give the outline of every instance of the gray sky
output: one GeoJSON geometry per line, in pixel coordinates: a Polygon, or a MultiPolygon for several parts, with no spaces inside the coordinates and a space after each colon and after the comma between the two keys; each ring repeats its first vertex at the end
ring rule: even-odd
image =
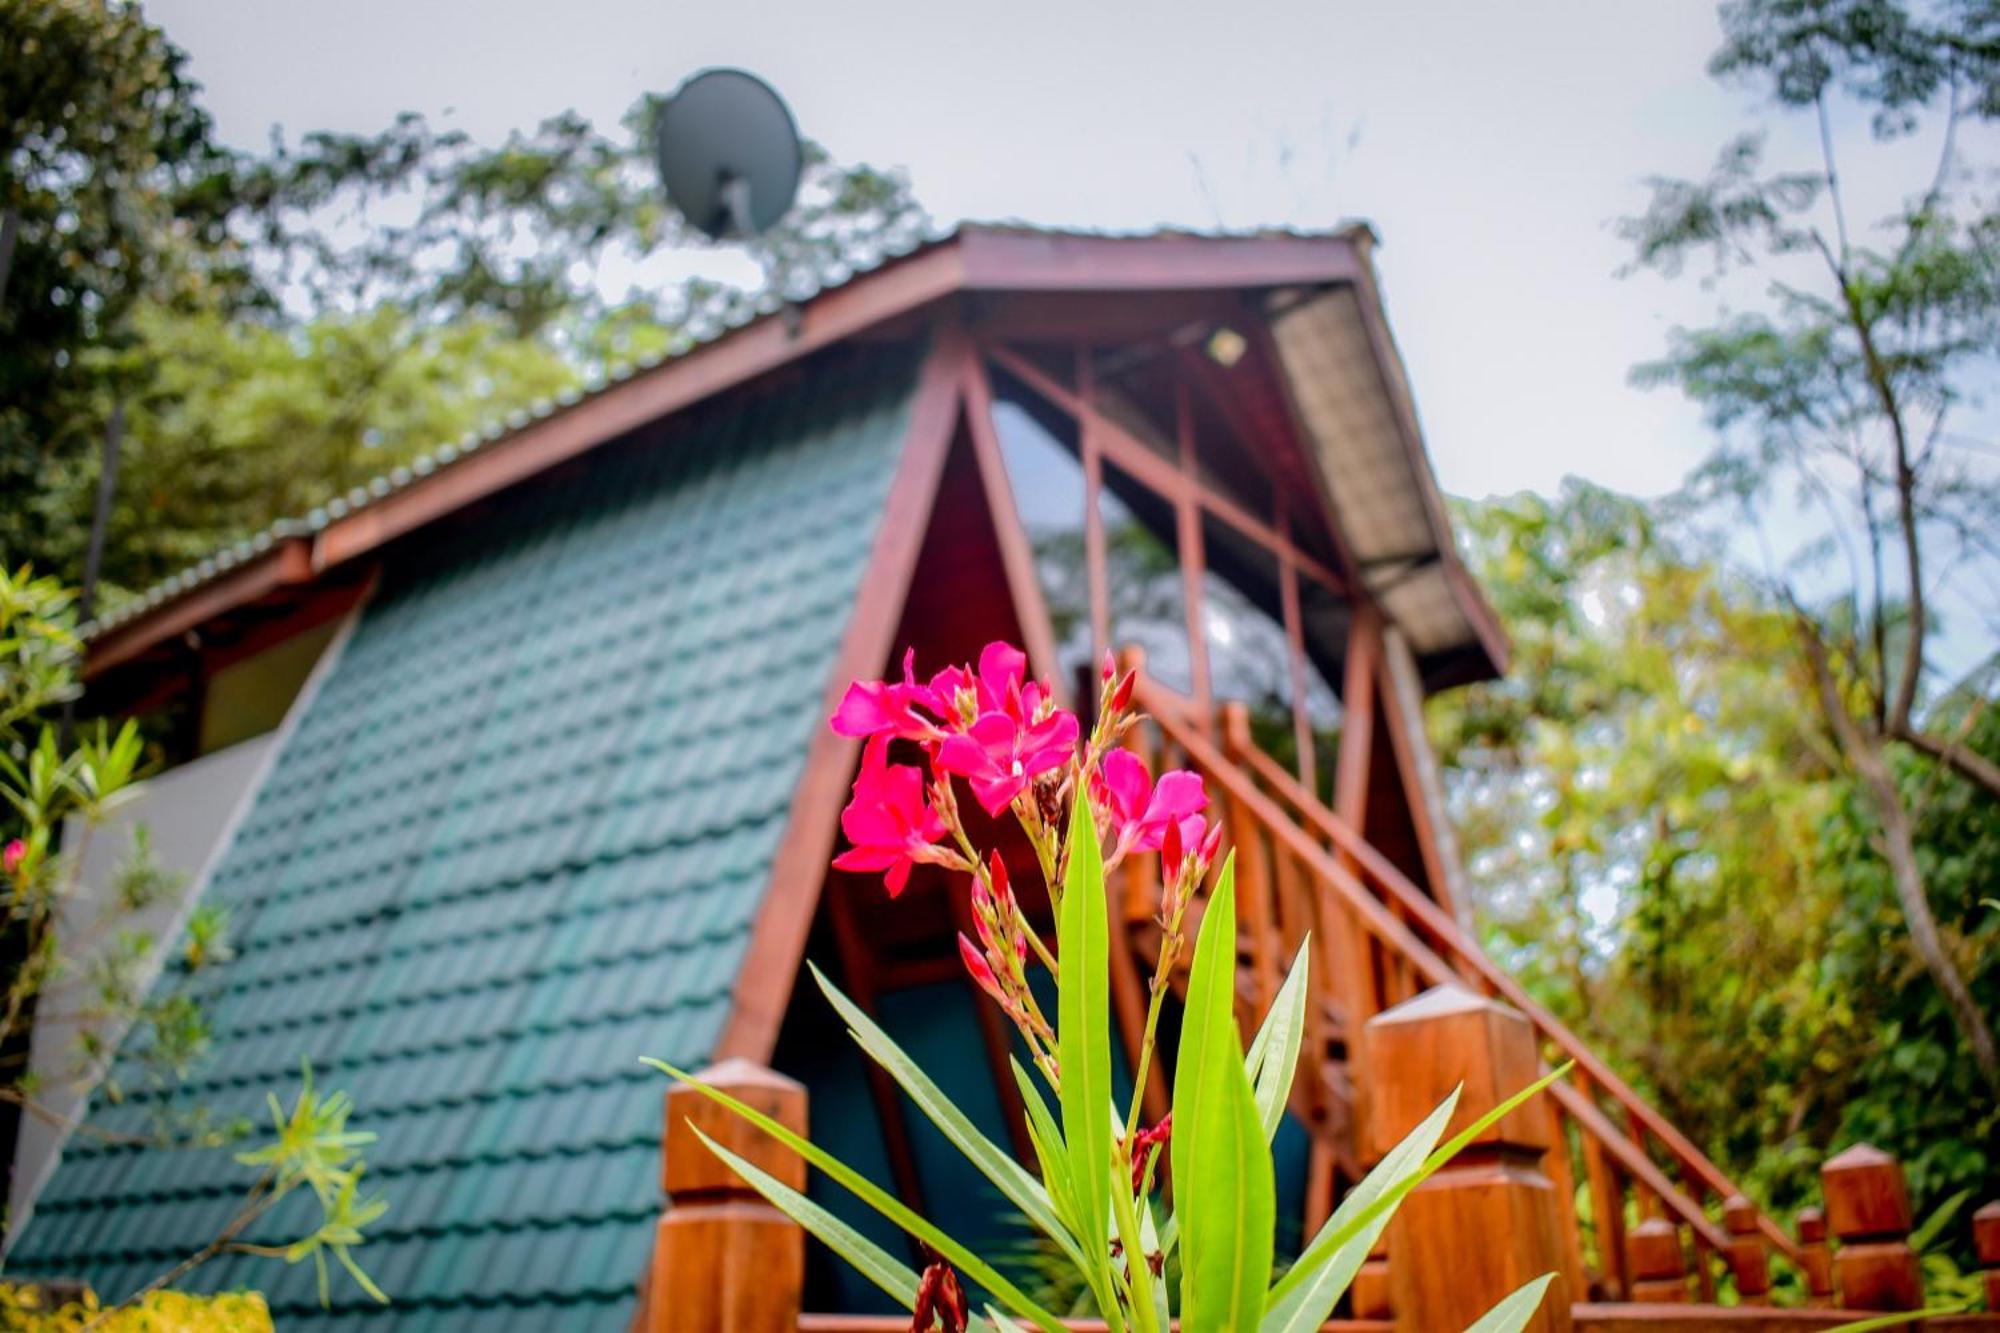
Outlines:
{"type": "MultiPolygon", "coordinates": [[[[1730,135],[1766,120],[1748,91],[1717,86],[1703,70],[1719,36],[1712,0],[1256,0],[1123,6],[1046,3],[685,3],[627,0],[150,0],[148,10],[187,50],[225,139],[260,147],[273,128],[375,130],[403,109],[423,111],[488,142],[570,106],[609,126],[646,90],[667,91],[707,64],[738,64],[763,74],[789,99],[801,127],[842,159],[905,167],[932,215],[1096,227],[1323,225],[1366,217],[1381,231],[1385,291],[1442,485],[1463,496],[1554,487],[1568,473],[1647,495],[1671,489],[1710,446],[1696,412],[1673,392],[1631,388],[1630,366],[1659,354],[1673,325],[1705,322],[1735,290],[1613,275],[1628,253],[1609,224],[1644,205],[1647,174],[1700,175],[1730,135]]],[[[1840,165],[1858,217],[1875,218],[1927,184],[1931,146],[1855,152],[1840,165]]],[[[1950,657],[1969,662],[1990,650],[1991,585],[1953,606],[1950,657]]],[[[1771,125],[1773,157],[1805,169],[1818,165],[1811,125],[1796,119],[1771,125]]],[[[2000,135],[1963,133],[1967,157],[1992,163],[2000,135]]]]}
{"type": "Polygon", "coordinates": [[[933,215],[1096,226],[1324,224],[1364,216],[1382,232],[1384,284],[1443,485],[1463,495],[1553,486],[1568,472],[1647,493],[1671,487],[1705,447],[1698,421],[1673,395],[1629,389],[1628,366],[1658,351],[1665,327],[1705,310],[1698,290],[1611,276],[1624,255],[1606,220],[1641,204],[1641,173],[1698,171],[1738,121],[1746,98],[1715,87],[1701,72],[1717,30],[1705,0],[1664,3],[1251,3],[1153,6],[671,3],[643,0],[153,0],[148,9],[188,51],[224,137],[245,147],[262,145],[271,127],[375,129],[401,109],[424,110],[487,140],[569,106],[610,124],[646,89],[667,90],[704,64],[737,63],[767,76],[791,102],[801,126],[843,158],[905,167],[933,215]]]}

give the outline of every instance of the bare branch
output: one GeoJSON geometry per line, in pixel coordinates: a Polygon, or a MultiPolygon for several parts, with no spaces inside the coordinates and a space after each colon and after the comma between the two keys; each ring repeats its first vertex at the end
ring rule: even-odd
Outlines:
{"type": "Polygon", "coordinates": [[[1958,739],[1945,740],[1932,736],[1918,728],[1907,724],[1895,733],[1897,739],[1979,786],[1996,798],[2000,798],[2000,766],[1967,747],[1958,739]]]}

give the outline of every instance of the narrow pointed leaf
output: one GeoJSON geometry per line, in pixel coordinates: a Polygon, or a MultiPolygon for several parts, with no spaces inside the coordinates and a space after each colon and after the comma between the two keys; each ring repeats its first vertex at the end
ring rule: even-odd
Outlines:
{"type": "Polygon", "coordinates": [[[1345,1196],[1333,1214],[1322,1226],[1292,1269],[1271,1291],[1262,1328],[1265,1333],[1310,1333],[1325,1324],[1393,1214],[1385,1210],[1363,1225],[1356,1226],[1354,1221],[1390,1188],[1420,1168],[1443,1134],[1457,1105],[1460,1092],[1456,1090],[1400,1142],[1345,1196]],[[1290,1273],[1303,1274],[1295,1283],[1290,1273]]]}
{"type": "Polygon", "coordinates": [[[1310,939],[1309,934],[1301,945],[1283,985],[1278,992],[1246,1056],[1246,1067],[1253,1081],[1267,1144],[1273,1140],[1286,1108],[1295,1074],[1305,1026],[1310,939]]]}
{"type": "Polygon", "coordinates": [[[1067,1226],[1057,1218],[1044,1187],[1008,1153],[982,1134],[903,1050],[848,997],[838,989],[814,965],[813,976],[864,1052],[893,1078],[945,1136],[1022,1214],[1078,1263],[1082,1258],[1067,1226]]]}
{"type": "Polygon", "coordinates": [[[921,1276],[872,1241],[820,1205],[718,1143],[697,1128],[696,1134],[708,1148],[769,1202],[827,1246],[905,1309],[913,1309],[921,1276]]]}
{"type": "Polygon", "coordinates": [[[961,1243],[945,1233],[851,1167],[787,1127],[732,1096],[664,1062],[648,1057],[642,1060],[736,1113],[798,1154],[912,1236],[928,1244],[969,1277],[1048,1333],[1066,1333],[1057,1318],[1034,1303],[1025,1293],[961,1243]]]}
{"type": "MultiPolygon", "coordinates": [[[[1057,1039],[1062,1127],[1075,1199],[1077,1236],[1086,1256],[1109,1271],[1108,1234],[1111,1200],[1113,1150],[1106,1108],[1112,1106],[1108,964],[1110,943],[1105,880],[1093,816],[1085,793],[1078,791],[1071,814],[1067,868],[1058,923],[1058,956],[1062,969],[1059,986],[1057,1039]]],[[[1111,1319],[1116,1311],[1100,1311],[1111,1319]]]]}
{"type": "Polygon", "coordinates": [[[1537,1313],[1543,1301],[1545,1293],[1556,1274],[1550,1273],[1530,1281],[1503,1299],[1465,1331],[1468,1333],[1519,1333],[1537,1313]]]}
{"type": "Polygon", "coordinates": [[[1404,1197],[1471,1143],[1478,1135],[1570,1070],[1571,1062],[1567,1062],[1489,1110],[1445,1144],[1431,1152],[1415,1170],[1386,1183],[1382,1193],[1338,1227],[1332,1218],[1284,1277],[1272,1288],[1270,1299],[1274,1309],[1297,1287],[1305,1283],[1364,1227],[1392,1213],[1404,1197]]]}
{"type": "Polygon", "coordinates": [[[1272,1234],[1275,1206],[1273,1169],[1234,1016],[1236,966],[1234,859],[1224,867],[1201,923],[1187,989],[1173,1108],[1175,1129],[1170,1146],[1182,1250],[1181,1320],[1184,1328],[1249,1333],[1259,1325],[1272,1263],[1272,1234]]]}

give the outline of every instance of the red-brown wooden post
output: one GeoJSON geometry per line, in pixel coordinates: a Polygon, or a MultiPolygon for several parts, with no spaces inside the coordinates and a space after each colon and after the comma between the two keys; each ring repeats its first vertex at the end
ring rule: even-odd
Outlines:
{"type": "Polygon", "coordinates": [[[1973,1224],[1975,1250],[1983,1271],[1985,1300],[1988,1312],[2000,1314],[2000,1200],[1981,1207],[1974,1215],[1973,1224]]]}
{"type": "Polygon", "coordinates": [[[1643,1219],[1627,1233],[1627,1265],[1631,1281],[1631,1299],[1641,1303],[1688,1303],[1689,1294],[1682,1238],[1679,1225],[1661,1214],[1643,1219]]]}
{"type": "Polygon", "coordinates": [[[1723,1204],[1723,1222],[1731,1238],[1726,1257],[1739,1295],[1746,1304],[1761,1305],[1768,1303],[1770,1284],[1768,1257],[1763,1239],[1759,1231],[1757,1209],[1748,1199],[1737,1193],[1723,1204]]]}
{"type": "MultiPolygon", "coordinates": [[[[1551,1147],[1550,1116],[1538,1095],[1504,1118],[1404,1200],[1389,1229],[1390,1285],[1398,1330],[1464,1329],[1517,1287],[1548,1272],[1568,1277],[1553,1188],[1541,1159],[1551,1147]]],[[[1448,984],[1436,987],[1369,1020],[1365,1045],[1371,1084],[1369,1142],[1372,1155],[1382,1156],[1462,1083],[1463,1087],[1448,1136],[1535,1080],[1540,1065],[1533,1030],[1525,1016],[1503,1004],[1448,984]]],[[[1569,1333],[1572,1327],[1568,1280],[1558,1280],[1528,1327],[1542,1333],[1569,1333]]]]}
{"type": "Polygon", "coordinates": [[[1922,1283],[1917,1257],[1906,1241],[1912,1219],[1903,1172],[1896,1160],[1868,1144],[1858,1144],[1823,1164],[1822,1183],[1830,1228],[1840,1244],[1834,1261],[1842,1305],[1850,1309],[1891,1311],[1914,1310],[1922,1306],[1922,1283]]]}
{"type": "Polygon", "coordinates": [[[1828,1244],[1828,1230],[1824,1211],[1817,1207],[1807,1207],[1798,1212],[1796,1220],[1800,1249],[1800,1260],[1808,1293],[1808,1305],[1814,1307],[1829,1307],[1834,1304],[1835,1294],[1832,1254],[1828,1244]]]}
{"type": "MultiPolygon", "coordinates": [[[[663,1182],[671,1204],[658,1226],[647,1294],[647,1333],[709,1333],[720,1328],[742,1333],[796,1333],[801,1308],[804,1260],[803,1230],[753,1191],[700,1141],[695,1129],[797,1190],[805,1187],[805,1162],[747,1121],[693,1089],[679,1085],[666,1094],[663,1182]]],[[[807,1097],[803,1085],[747,1060],[731,1059],[711,1067],[699,1077],[798,1133],[807,1133],[807,1097]]]]}
{"type": "Polygon", "coordinates": [[[1356,1320],[1387,1320],[1394,1316],[1388,1253],[1388,1233],[1386,1229],[1377,1238],[1361,1268],[1357,1272],[1349,1292],[1351,1311],[1356,1320]]]}

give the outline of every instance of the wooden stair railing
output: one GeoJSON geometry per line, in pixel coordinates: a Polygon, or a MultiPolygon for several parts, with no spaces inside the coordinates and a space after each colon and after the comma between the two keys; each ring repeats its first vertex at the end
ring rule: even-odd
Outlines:
{"type": "MultiPolygon", "coordinates": [[[[1136,730],[1131,741],[1156,770],[1182,764],[1202,773],[1237,860],[1238,905],[1242,944],[1241,990],[1246,1013],[1261,1013],[1307,930],[1314,940],[1315,993],[1309,1006],[1308,1050],[1318,1058],[1320,1077],[1300,1079],[1293,1107],[1313,1136],[1315,1189],[1337,1168],[1351,1182],[1358,1172],[1353,1132],[1369,1089],[1351,1073],[1362,1026],[1371,1016],[1432,986],[1452,983],[1503,1000],[1526,1015],[1548,1055],[1575,1062],[1571,1078],[1550,1088],[1557,1148],[1550,1156],[1572,1255],[1606,1298],[1632,1300],[1627,1209],[1641,1221],[1658,1219],[1694,1240],[1694,1287],[1703,1301],[1715,1300],[1717,1263],[1731,1264],[1740,1288],[1757,1285],[1763,1243],[1799,1266],[1801,1249],[1778,1222],[1750,1206],[1728,1176],[1485,954],[1449,914],[1374,846],[1228,719],[1212,731],[1177,697],[1142,679],[1138,703],[1152,718],[1153,734],[1136,730]],[[1593,1263],[1586,1262],[1573,1182],[1580,1177],[1587,1185],[1593,1263]]],[[[1134,925],[1150,916],[1156,887],[1136,878],[1126,884],[1126,918],[1134,925]]]]}

